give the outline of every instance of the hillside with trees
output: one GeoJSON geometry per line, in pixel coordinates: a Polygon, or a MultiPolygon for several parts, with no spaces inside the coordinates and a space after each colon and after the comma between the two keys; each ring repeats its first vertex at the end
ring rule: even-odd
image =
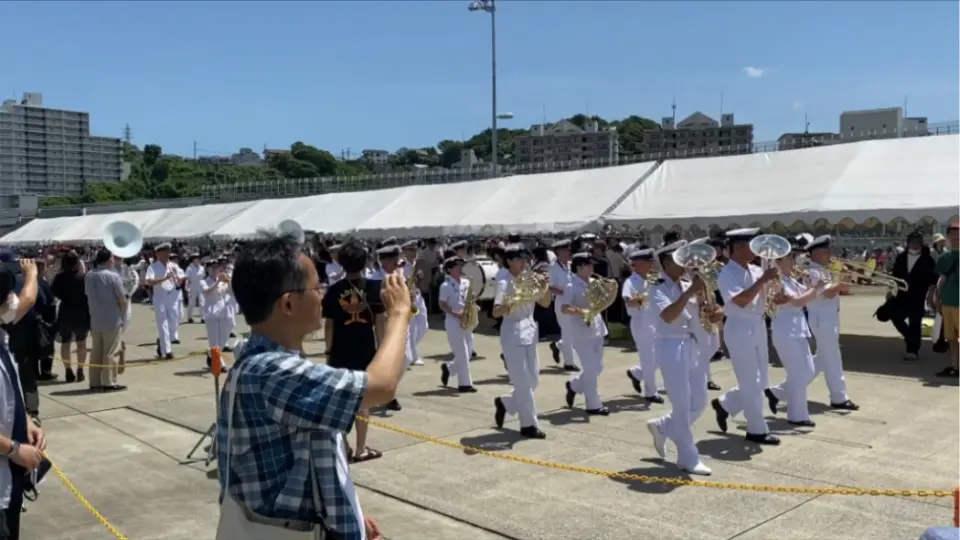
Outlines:
{"type": "MultiPolygon", "coordinates": [[[[130,177],[124,182],[91,184],[82,196],[47,197],[42,200],[43,206],[105,202],[117,202],[147,199],[165,199],[201,196],[202,186],[279,180],[285,178],[347,177],[376,172],[371,164],[364,161],[339,159],[329,152],[302,142],[295,142],[287,152],[271,153],[265,162],[252,165],[236,165],[208,160],[196,160],[163,153],[160,145],[148,144],[141,149],[133,145],[124,145],[124,160],[131,166],[130,177]]],[[[435,147],[419,148],[402,148],[391,156],[386,171],[399,171],[425,167],[449,168],[459,161],[462,149],[472,149],[479,159],[489,161],[491,130],[487,129],[464,141],[442,140],[435,147]]],[[[639,154],[645,130],[656,129],[657,123],[634,115],[621,120],[609,121],[599,117],[579,114],[567,119],[582,128],[592,121],[597,121],[601,129],[615,128],[619,133],[621,155],[639,154]]],[[[517,137],[529,133],[527,129],[499,128],[498,133],[499,154],[504,165],[511,164],[517,137]]]]}

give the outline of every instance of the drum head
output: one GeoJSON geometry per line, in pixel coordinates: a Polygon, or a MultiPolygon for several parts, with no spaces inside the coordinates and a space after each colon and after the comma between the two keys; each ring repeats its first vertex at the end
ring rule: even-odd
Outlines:
{"type": "MultiPolygon", "coordinates": [[[[488,277],[486,273],[483,265],[491,266],[495,264],[491,259],[477,259],[464,262],[462,269],[462,275],[468,279],[476,292],[478,298],[483,298],[485,293],[491,293],[487,290],[488,286],[488,277]]],[[[489,279],[492,281],[493,276],[490,276],[489,279]]]]}

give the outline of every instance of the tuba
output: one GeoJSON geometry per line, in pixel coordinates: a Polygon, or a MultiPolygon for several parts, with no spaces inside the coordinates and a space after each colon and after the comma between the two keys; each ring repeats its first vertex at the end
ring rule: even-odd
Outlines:
{"type": "MultiPolygon", "coordinates": [[[[787,256],[793,251],[789,240],[781,236],[773,234],[765,234],[758,236],[750,241],[749,246],[752,252],[763,261],[762,268],[765,270],[772,267],[772,262],[787,256]]],[[[772,319],[778,314],[778,307],[773,301],[773,297],[783,291],[783,282],[778,279],[771,282],[765,291],[766,302],[765,307],[765,314],[772,319]]]]}
{"type": "Polygon", "coordinates": [[[137,226],[127,221],[118,220],[110,223],[106,226],[102,237],[102,241],[105,247],[115,256],[124,259],[129,258],[140,253],[143,245],[143,234],[137,226]]]}
{"type": "Polygon", "coordinates": [[[619,285],[617,281],[594,274],[589,281],[585,294],[589,306],[583,313],[584,322],[588,325],[592,324],[595,317],[607,309],[616,301],[619,285]]]}
{"type": "Polygon", "coordinates": [[[305,229],[296,221],[292,219],[285,219],[279,225],[279,230],[280,234],[293,236],[298,244],[304,244],[306,237],[305,229]]]}
{"type": "Polygon", "coordinates": [[[701,295],[702,301],[700,307],[700,322],[703,329],[711,333],[717,331],[717,325],[709,321],[708,317],[712,315],[716,309],[715,299],[712,292],[716,287],[716,277],[719,266],[714,264],[718,254],[715,248],[705,243],[691,243],[683,246],[673,252],[672,257],[674,263],[699,275],[709,290],[701,295]]]}

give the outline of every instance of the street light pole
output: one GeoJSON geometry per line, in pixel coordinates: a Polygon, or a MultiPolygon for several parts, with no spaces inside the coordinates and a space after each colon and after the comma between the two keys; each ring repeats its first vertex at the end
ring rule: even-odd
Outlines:
{"type": "Polygon", "coordinates": [[[469,4],[469,11],[482,11],[490,14],[491,30],[491,99],[492,103],[491,116],[491,170],[494,177],[499,176],[498,171],[498,133],[497,90],[496,21],[495,15],[496,11],[495,0],[480,0],[469,4]]]}

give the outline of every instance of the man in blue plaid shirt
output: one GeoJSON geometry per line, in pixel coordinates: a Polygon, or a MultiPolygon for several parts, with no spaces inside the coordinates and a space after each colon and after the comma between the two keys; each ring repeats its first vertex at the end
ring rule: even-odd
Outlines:
{"type": "MultiPolygon", "coordinates": [[[[404,354],[410,298],[403,276],[388,276],[380,291],[387,318],[380,346],[366,373],[328,367],[301,358],[304,338],[320,328],[322,294],[317,270],[293,237],[283,236],[246,245],[237,260],[232,279],[236,299],[252,331],[229,374],[220,403],[217,431],[218,462],[222,505],[239,504],[247,522],[294,531],[324,530],[326,539],[375,540],[381,536],[371,519],[364,519],[347,466],[343,434],[352,428],[357,411],[391,402],[404,369],[404,354]],[[319,504],[315,503],[314,491],[319,491],[319,504]],[[235,386],[235,399],[228,391],[235,386]]],[[[245,523],[225,523],[229,512],[222,512],[219,536],[226,530],[243,530],[245,523]]]]}

